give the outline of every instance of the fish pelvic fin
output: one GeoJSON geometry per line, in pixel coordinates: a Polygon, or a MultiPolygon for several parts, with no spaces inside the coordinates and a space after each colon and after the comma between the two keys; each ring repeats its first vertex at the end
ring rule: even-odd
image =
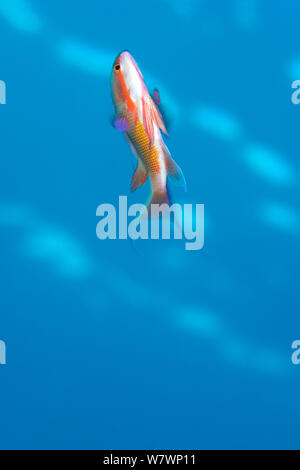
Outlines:
{"type": "Polygon", "coordinates": [[[137,188],[141,186],[146,182],[148,175],[148,174],[143,165],[140,159],[138,159],[138,163],[131,180],[131,191],[134,192],[137,188]]]}
{"type": "Polygon", "coordinates": [[[181,169],[177,163],[173,160],[167,147],[164,145],[163,153],[164,153],[165,162],[168,176],[169,176],[172,182],[173,183],[178,186],[183,187],[186,192],[187,187],[186,186],[186,181],[183,173],[181,169]]]}

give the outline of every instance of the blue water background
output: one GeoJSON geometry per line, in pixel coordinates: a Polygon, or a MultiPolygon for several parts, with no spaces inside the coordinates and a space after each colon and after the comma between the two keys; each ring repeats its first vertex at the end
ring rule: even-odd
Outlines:
{"type": "Polygon", "coordinates": [[[291,341],[300,338],[299,307],[299,242],[300,238],[299,157],[300,108],[291,103],[291,82],[300,78],[299,3],[251,0],[155,0],[148,2],[0,0],[0,77],[7,85],[7,104],[0,107],[1,162],[0,177],[0,313],[0,338],[7,344],[7,365],[0,365],[0,449],[180,449],[299,448],[299,402],[300,368],[291,363],[291,341]],[[205,203],[205,245],[202,251],[185,251],[183,241],[138,242],[136,247],[130,240],[99,241],[96,237],[96,207],[103,202],[117,203],[119,195],[128,195],[130,203],[146,201],[150,185],[129,195],[129,183],[132,173],[132,156],[124,138],[110,126],[112,111],[109,78],[113,58],[122,49],[129,49],[139,64],[149,88],[157,86],[170,121],[169,149],[184,171],[188,188],[186,195],[178,188],[171,191],[176,202],[205,203]]]}

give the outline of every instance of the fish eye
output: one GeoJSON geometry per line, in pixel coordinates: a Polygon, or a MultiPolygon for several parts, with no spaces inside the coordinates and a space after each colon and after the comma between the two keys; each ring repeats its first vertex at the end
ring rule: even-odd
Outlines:
{"type": "Polygon", "coordinates": [[[120,65],[118,64],[117,65],[116,64],[114,68],[116,69],[114,70],[119,70],[120,69],[120,65]]]}

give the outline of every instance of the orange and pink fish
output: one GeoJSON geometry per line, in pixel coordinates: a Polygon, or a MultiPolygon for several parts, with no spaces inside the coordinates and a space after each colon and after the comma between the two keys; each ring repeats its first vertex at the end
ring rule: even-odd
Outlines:
{"type": "Polygon", "coordinates": [[[174,182],[184,187],[186,186],[184,176],[180,168],[171,157],[169,150],[163,140],[161,132],[167,135],[167,131],[159,108],[160,100],[158,90],[154,89],[154,99],[150,95],[141,72],[136,62],[127,50],[118,55],[113,65],[111,80],[113,102],[116,115],[114,125],[119,131],[123,132],[133,153],[137,158],[137,166],[131,181],[131,190],[134,191],[145,183],[149,175],[151,186],[151,196],[147,205],[169,203],[167,188],[167,175],[174,182]]]}

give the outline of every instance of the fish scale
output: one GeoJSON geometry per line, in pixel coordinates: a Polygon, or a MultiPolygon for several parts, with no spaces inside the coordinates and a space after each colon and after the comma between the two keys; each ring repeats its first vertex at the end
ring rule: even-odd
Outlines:
{"type": "Polygon", "coordinates": [[[129,132],[128,134],[130,139],[134,145],[143,162],[145,167],[149,172],[149,173],[158,174],[161,168],[159,160],[159,153],[157,148],[152,145],[150,146],[149,138],[145,130],[143,125],[139,119],[135,124],[132,118],[129,118],[129,132]]]}

